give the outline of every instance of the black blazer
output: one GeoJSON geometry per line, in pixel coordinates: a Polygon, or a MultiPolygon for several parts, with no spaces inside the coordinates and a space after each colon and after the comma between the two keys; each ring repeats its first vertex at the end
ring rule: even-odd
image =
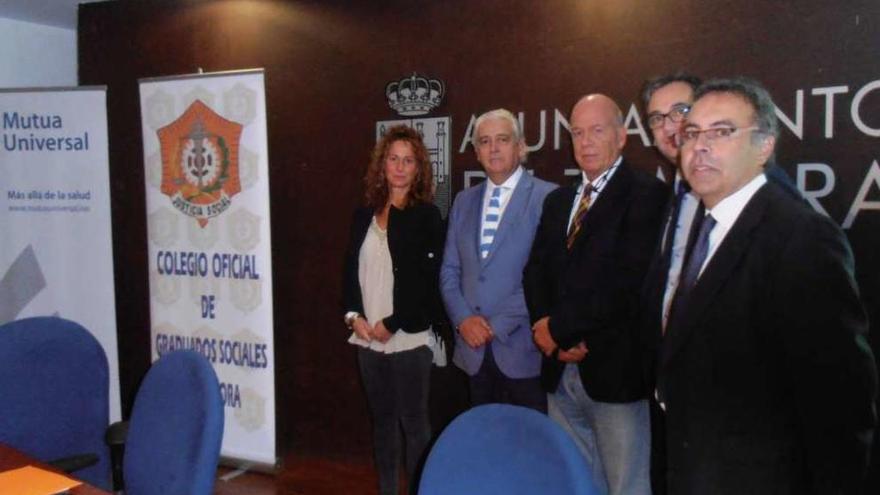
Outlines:
{"type": "Polygon", "coordinates": [[[804,199],[802,194],[785,170],[774,161],[772,161],[765,165],[764,171],[765,175],[769,181],[774,183],[778,186],[785,192],[794,198],[801,200],[805,200],[804,199]]]}
{"type": "MultiPolygon", "coordinates": [[[[442,323],[442,305],[439,294],[439,268],[443,251],[444,229],[440,213],[436,205],[423,203],[399,209],[394,206],[390,208],[387,228],[389,249],[392,261],[394,277],[393,302],[393,313],[382,320],[386,327],[392,333],[399,329],[409,333],[415,333],[427,329],[429,325],[442,323]]],[[[360,250],[375,211],[367,206],[356,210],[352,220],[350,236],[343,273],[343,306],[345,312],[354,311],[364,315],[363,304],[358,275],[360,250]]]]}
{"type": "MultiPolygon", "coordinates": [[[[680,324],[668,328],[659,348],[658,385],[666,403],[667,481],[670,494],[776,494],[857,493],[863,477],[875,421],[874,401],[877,383],[875,362],[865,338],[868,326],[853,275],[853,257],[842,231],[832,222],[770,182],[753,196],[703,271],[682,314],[680,324]]],[[[653,331],[660,332],[657,319],[653,331]]]]}
{"type": "MultiPolygon", "coordinates": [[[[584,387],[592,399],[608,402],[629,402],[646,397],[646,391],[639,361],[637,315],[639,292],[656,242],[662,210],[667,194],[666,186],[655,178],[632,169],[624,162],[618,168],[588,212],[581,232],[570,252],[566,248],[567,226],[576,193],[576,187],[563,187],[547,195],[529,261],[524,272],[524,289],[532,323],[548,315],[551,335],[563,350],[583,341],[590,351],[579,366],[584,387]]],[[[545,357],[542,368],[542,381],[548,393],[555,391],[565,364],[545,357]]]]}
{"type": "MultiPolygon", "coordinates": [[[[658,240],[646,279],[642,289],[642,299],[640,315],[644,356],[642,360],[645,378],[649,389],[653,389],[655,385],[656,357],[661,335],[660,325],[669,267],[669,255],[663,251],[663,240],[665,235],[674,235],[674,231],[670,229],[674,207],[675,197],[674,192],[670,190],[663,213],[658,240]]],[[[793,198],[801,201],[805,201],[802,195],[786,172],[774,161],[765,165],[764,173],[768,181],[777,185],[784,192],[793,198]]],[[[687,239],[694,239],[697,233],[690,232],[687,239]]],[[[696,223],[691,226],[693,231],[700,225],[696,223]]]]}

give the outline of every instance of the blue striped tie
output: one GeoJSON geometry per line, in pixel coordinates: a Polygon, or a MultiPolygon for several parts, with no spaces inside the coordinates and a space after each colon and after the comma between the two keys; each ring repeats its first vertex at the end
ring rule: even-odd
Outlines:
{"type": "Polygon", "coordinates": [[[494,187],[487,207],[485,211],[483,222],[483,228],[481,233],[480,248],[481,258],[487,258],[497,230],[500,221],[501,191],[502,187],[494,187]]]}

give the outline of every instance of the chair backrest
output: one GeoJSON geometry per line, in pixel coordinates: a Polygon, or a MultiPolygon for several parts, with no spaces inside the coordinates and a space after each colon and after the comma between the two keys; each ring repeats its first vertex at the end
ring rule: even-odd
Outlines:
{"type": "Polygon", "coordinates": [[[224,414],[217,376],[207,359],[195,351],[175,351],[162,356],[148,371],[137,393],[130,419],[123,463],[125,490],[127,495],[206,495],[212,492],[223,434],[224,414]]]}
{"type": "Polygon", "coordinates": [[[584,458],[571,438],[547,416],[527,408],[502,404],[490,404],[473,408],[456,418],[442,433],[430,451],[423,470],[418,495],[478,494],[531,495],[549,494],[588,495],[598,494],[584,458]]]}
{"type": "Polygon", "coordinates": [[[99,460],[96,465],[74,472],[76,477],[100,487],[108,488],[110,484],[109,451],[103,440],[105,430],[109,423],[109,376],[106,356],[100,344],[90,332],[75,322],[55,317],[34,317],[10,322],[0,327],[0,436],[0,441],[45,462],[65,457],[87,453],[97,454],[99,460]]]}

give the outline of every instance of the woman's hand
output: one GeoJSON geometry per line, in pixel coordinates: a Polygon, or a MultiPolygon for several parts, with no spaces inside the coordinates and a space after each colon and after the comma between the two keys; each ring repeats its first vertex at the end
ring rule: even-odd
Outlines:
{"type": "Polygon", "coordinates": [[[385,326],[383,321],[379,320],[372,329],[372,336],[380,342],[384,343],[388,341],[392,336],[392,335],[385,326]]]}
{"type": "Polygon", "coordinates": [[[352,323],[352,329],[356,334],[360,338],[369,342],[372,340],[373,329],[367,321],[366,319],[359,315],[352,323]]]}

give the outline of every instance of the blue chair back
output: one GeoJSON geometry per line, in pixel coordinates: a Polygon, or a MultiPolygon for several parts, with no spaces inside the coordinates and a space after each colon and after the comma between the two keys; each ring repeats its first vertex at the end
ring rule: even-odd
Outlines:
{"type": "Polygon", "coordinates": [[[212,492],[223,434],[224,414],[218,379],[210,363],[200,354],[194,351],[174,351],[163,356],[151,366],[138,390],[130,419],[123,463],[125,489],[126,495],[207,495],[212,492]]]}
{"type": "Polygon", "coordinates": [[[110,482],[109,450],[104,441],[104,433],[109,423],[109,376],[106,356],[100,344],[90,332],[75,322],[55,317],[34,317],[10,322],[0,327],[0,436],[0,441],[44,462],[70,456],[88,453],[97,454],[98,464],[75,472],[75,476],[93,485],[108,489],[110,482]]]}
{"type": "Polygon", "coordinates": [[[466,495],[470,494],[537,495],[546,494],[591,495],[598,494],[588,469],[587,462],[567,433],[547,416],[527,408],[502,404],[490,404],[473,408],[456,418],[442,433],[429,453],[423,470],[418,495],[466,495]]]}

